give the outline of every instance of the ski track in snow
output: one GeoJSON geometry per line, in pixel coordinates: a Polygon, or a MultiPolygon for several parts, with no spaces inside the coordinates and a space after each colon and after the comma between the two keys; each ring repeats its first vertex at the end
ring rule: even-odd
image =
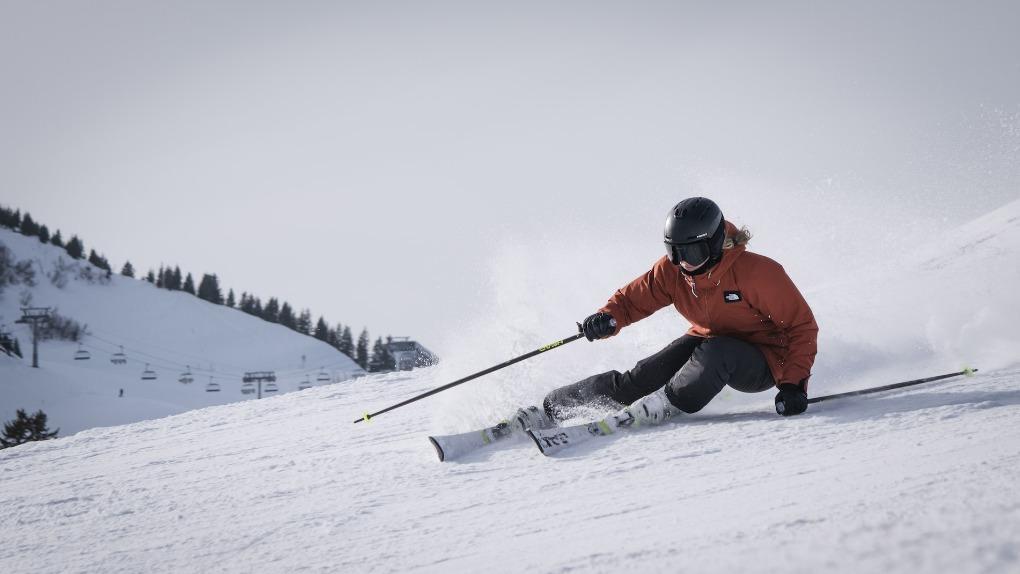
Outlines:
{"type": "Polygon", "coordinates": [[[584,443],[551,458],[543,457],[530,441],[520,440],[440,464],[425,437],[433,425],[426,402],[388,413],[368,424],[350,424],[365,409],[436,386],[436,371],[370,377],[259,401],[207,408],[153,421],[86,431],[70,437],[0,451],[0,567],[7,572],[246,572],[322,571],[341,572],[606,572],[639,567],[653,571],[744,572],[792,571],[1015,572],[1020,568],[1020,501],[1015,488],[1020,472],[1020,369],[939,382],[905,390],[814,405],[806,415],[785,419],[770,412],[768,401],[727,414],[695,414],[655,428],[584,443]]]}

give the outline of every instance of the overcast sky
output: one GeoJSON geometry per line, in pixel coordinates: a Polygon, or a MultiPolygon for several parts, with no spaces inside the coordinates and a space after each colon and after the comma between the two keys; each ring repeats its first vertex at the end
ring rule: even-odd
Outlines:
{"type": "MultiPolygon", "coordinates": [[[[143,271],[164,264],[219,274],[225,286],[279,298],[375,335],[413,335],[441,353],[451,351],[443,336],[481,316],[512,324],[514,313],[487,314],[505,285],[519,280],[514,297],[557,302],[564,316],[580,320],[661,254],[661,228],[667,208],[684,197],[703,193],[716,199],[730,218],[758,230],[759,247],[807,281],[822,281],[819,262],[832,253],[803,239],[822,235],[855,245],[888,242],[892,227],[915,225],[927,233],[1020,197],[1020,3],[1000,2],[813,2],[284,2],[4,1],[0,10],[0,200],[102,251],[118,268],[127,258],[143,271]]],[[[556,325],[527,324],[554,339],[570,331],[559,316],[556,325]]]]}

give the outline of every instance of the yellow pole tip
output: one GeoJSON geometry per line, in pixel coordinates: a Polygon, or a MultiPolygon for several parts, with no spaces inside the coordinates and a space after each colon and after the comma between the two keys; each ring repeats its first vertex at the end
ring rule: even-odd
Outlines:
{"type": "Polygon", "coordinates": [[[975,370],[969,367],[964,367],[963,371],[966,376],[970,376],[974,374],[975,370]]]}
{"type": "Polygon", "coordinates": [[[365,413],[363,417],[363,421],[367,423],[370,422],[371,418],[371,416],[369,413],[365,413]]]}

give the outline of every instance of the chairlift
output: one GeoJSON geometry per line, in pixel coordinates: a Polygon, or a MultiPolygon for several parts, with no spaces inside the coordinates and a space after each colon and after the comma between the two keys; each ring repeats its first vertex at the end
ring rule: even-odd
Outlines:
{"type": "Polygon", "coordinates": [[[74,360],[90,360],[90,353],[84,349],[81,343],[79,343],[79,347],[74,356],[74,360]]]}
{"type": "Polygon", "coordinates": [[[309,377],[307,374],[305,378],[300,384],[299,382],[298,390],[305,390],[312,387],[312,385],[309,379],[309,377]]]}
{"type": "Polygon", "coordinates": [[[279,390],[275,382],[267,382],[263,390],[264,393],[275,393],[279,390]]]}
{"type": "Polygon", "coordinates": [[[150,369],[149,363],[146,363],[146,367],[141,376],[141,380],[156,380],[157,376],[156,372],[150,369]]]}
{"type": "Polygon", "coordinates": [[[111,355],[110,360],[112,364],[122,365],[127,363],[127,358],[123,351],[123,346],[120,346],[120,351],[111,355]]]}
{"type": "Polygon", "coordinates": [[[178,380],[181,384],[189,384],[194,382],[194,378],[192,374],[190,369],[190,365],[186,366],[186,371],[181,374],[178,380]]]}
{"type": "Polygon", "coordinates": [[[255,386],[253,382],[248,381],[243,383],[241,390],[242,394],[246,395],[253,394],[256,392],[255,386]]]}
{"type": "Polygon", "coordinates": [[[322,383],[326,383],[330,382],[330,377],[328,373],[324,369],[320,369],[320,371],[317,376],[317,382],[322,383]]]}
{"type": "Polygon", "coordinates": [[[214,381],[212,376],[210,376],[209,381],[206,386],[206,392],[220,392],[220,385],[214,381]]]}

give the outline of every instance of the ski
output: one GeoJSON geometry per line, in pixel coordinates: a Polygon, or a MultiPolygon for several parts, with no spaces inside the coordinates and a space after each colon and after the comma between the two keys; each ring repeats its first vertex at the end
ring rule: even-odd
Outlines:
{"type": "Polygon", "coordinates": [[[590,423],[544,430],[528,431],[528,435],[534,442],[542,454],[549,456],[576,444],[588,441],[598,436],[605,436],[613,433],[612,429],[600,426],[601,421],[590,423]]]}
{"type": "Polygon", "coordinates": [[[429,436],[428,438],[435,450],[440,461],[452,460],[466,454],[508,438],[513,435],[513,430],[508,421],[502,421],[496,425],[482,429],[458,434],[429,436]]]}
{"type": "Polygon", "coordinates": [[[504,420],[493,426],[463,433],[447,435],[436,435],[428,437],[441,462],[451,460],[520,434],[521,430],[533,428],[548,428],[555,425],[542,410],[534,406],[520,409],[509,420],[504,420]]]}
{"type": "Polygon", "coordinates": [[[527,433],[539,449],[542,454],[549,456],[575,445],[589,441],[598,437],[613,435],[619,430],[633,428],[638,426],[636,418],[626,409],[603,419],[576,425],[546,429],[538,429],[528,430],[527,433]]]}

